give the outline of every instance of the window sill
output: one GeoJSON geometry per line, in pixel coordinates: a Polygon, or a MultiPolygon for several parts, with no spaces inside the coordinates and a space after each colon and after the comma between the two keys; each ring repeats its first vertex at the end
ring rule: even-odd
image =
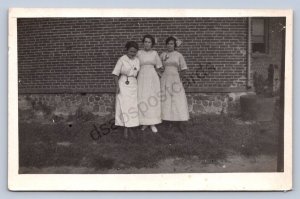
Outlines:
{"type": "Polygon", "coordinates": [[[254,58],[261,58],[270,57],[270,54],[268,53],[251,53],[251,57],[254,58]]]}

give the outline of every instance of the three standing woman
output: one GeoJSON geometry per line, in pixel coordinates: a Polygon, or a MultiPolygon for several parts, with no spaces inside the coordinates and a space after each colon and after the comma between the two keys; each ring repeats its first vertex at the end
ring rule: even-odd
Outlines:
{"type": "MultiPolygon", "coordinates": [[[[155,125],[160,123],[164,120],[169,121],[187,121],[189,117],[188,107],[185,92],[180,77],[180,73],[188,68],[182,55],[176,49],[178,40],[174,37],[168,37],[166,41],[167,51],[162,53],[160,57],[152,48],[155,44],[155,40],[153,36],[149,35],[145,35],[142,40],[144,48],[139,51],[137,43],[133,41],[127,42],[126,47],[127,53],[120,58],[117,63],[113,72],[115,76],[115,82],[117,86],[116,107],[116,114],[115,125],[120,126],[124,126],[124,136],[128,137],[128,128],[143,125],[141,130],[145,130],[149,125],[154,134],[158,131],[155,125]],[[160,80],[159,78],[163,67],[165,69],[160,80]]],[[[178,127],[182,130],[180,122],[178,127]]]]}

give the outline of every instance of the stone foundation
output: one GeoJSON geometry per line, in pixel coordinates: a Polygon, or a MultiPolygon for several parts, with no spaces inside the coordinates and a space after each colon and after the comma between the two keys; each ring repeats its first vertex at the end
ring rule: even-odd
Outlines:
{"type": "MultiPolygon", "coordinates": [[[[20,94],[18,99],[19,101],[19,115],[20,119],[30,119],[34,118],[39,119],[51,119],[59,117],[67,118],[69,117],[73,117],[77,118],[89,116],[100,116],[104,117],[110,115],[114,115],[115,99],[115,94],[111,93],[103,93],[99,94],[88,94],[84,95],[78,94],[20,94]]],[[[244,91],[243,93],[191,93],[187,93],[189,112],[196,115],[201,114],[240,114],[239,96],[246,94],[244,91]]]]}
{"type": "Polygon", "coordinates": [[[213,93],[209,94],[197,93],[191,93],[187,94],[188,104],[189,108],[189,112],[193,114],[239,114],[240,110],[239,97],[248,93],[244,92],[242,93],[213,93]]]}
{"type": "Polygon", "coordinates": [[[75,117],[77,119],[83,119],[89,116],[104,116],[112,114],[114,110],[114,94],[88,94],[84,95],[78,94],[21,94],[18,99],[19,101],[19,115],[20,119],[29,119],[31,117],[38,119],[66,118],[75,117]]]}

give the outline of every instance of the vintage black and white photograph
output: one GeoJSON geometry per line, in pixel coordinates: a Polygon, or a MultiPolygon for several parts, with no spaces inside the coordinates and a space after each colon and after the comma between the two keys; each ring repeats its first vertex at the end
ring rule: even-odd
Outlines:
{"type": "MultiPolygon", "coordinates": [[[[141,174],[176,174],[201,174],[284,174],[291,171],[291,141],[291,123],[292,119],[291,100],[291,44],[286,41],[291,40],[291,11],[287,10],[268,12],[233,11],[220,15],[218,10],[207,12],[201,17],[201,10],[190,12],[199,14],[181,14],[177,11],[165,10],[166,14],[151,14],[151,10],[128,10],[121,14],[114,10],[96,10],[76,11],[72,16],[68,15],[71,10],[62,10],[56,15],[42,8],[37,12],[33,9],[15,9],[10,19],[10,30],[14,37],[10,39],[10,64],[15,64],[9,74],[10,94],[16,97],[10,105],[9,113],[14,115],[10,121],[10,154],[17,157],[9,157],[17,176],[56,174],[93,174],[121,176],[135,176],[141,174]]],[[[291,179],[286,179],[281,187],[289,186],[291,179]]]]}

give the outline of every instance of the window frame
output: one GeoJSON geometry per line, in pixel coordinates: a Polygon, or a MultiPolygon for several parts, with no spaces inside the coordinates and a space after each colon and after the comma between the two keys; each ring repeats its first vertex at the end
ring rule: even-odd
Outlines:
{"type": "Polygon", "coordinates": [[[269,24],[269,19],[265,17],[253,17],[251,21],[251,29],[249,33],[250,35],[251,33],[251,52],[252,56],[262,56],[269,55],[269,37],[270,29],[269,24]],[[264,21],[264,39],[263,39],[265,46],[264,52],[260,52],[258,51],[254,52],[253,49],[253,39],[252,41],[253,33],[253,19],[263,19],[264,21]]]}

